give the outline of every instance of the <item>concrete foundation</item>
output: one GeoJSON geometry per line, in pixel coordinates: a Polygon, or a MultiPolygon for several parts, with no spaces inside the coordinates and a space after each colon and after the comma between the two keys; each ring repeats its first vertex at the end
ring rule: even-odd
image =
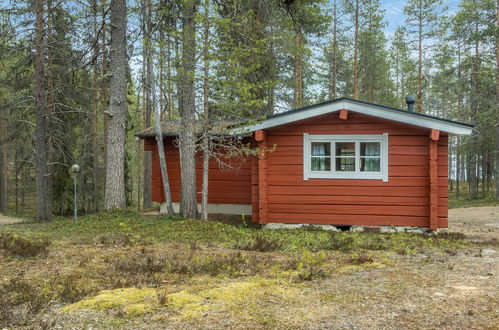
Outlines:
{"type": "MultiPolygon", "coordinates": [[[[220,204],[208,203],[208,213],[228,214],[239,215],[246,215],[251,216],[252,212],[252,204],[220,204]]],[[[175,212],[178,213],[180,208],[180,203],[172,203],[175,212]]],[[[166,214],[166,203],[162,203],[160,207],[160,212],[166,214]]],[[[202,208],[200,203],[197,203],[198,210],[200,213],[202,208]]]]}
{"type": "MultiPolygon", "coordinates": [[[[350,226],[348,231],[352,232],[381,233],[397,233],[401,232],[422,234],[431,232],[430,228],[424,227],[413,227],[391,226],[350,226]]],[[[337,226],[331,225],[320,225],[298,224],[274,223],[270,223],[263,225],[263,229],[289,229],[310,228],[319,229],[327,231],[342,231],[337,226]]]]}

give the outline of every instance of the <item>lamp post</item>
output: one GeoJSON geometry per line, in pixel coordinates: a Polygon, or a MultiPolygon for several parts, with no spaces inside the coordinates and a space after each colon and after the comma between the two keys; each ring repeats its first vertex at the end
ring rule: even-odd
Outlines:
{"type": "Polygon", "coordinates": [[[73,177],[74,181],[74,214],[73,221],[76,221],[77,219],[77,175],[80,169],[79,165],[75,164],[73,164],[70,169],[70,173],[73,177]]]}

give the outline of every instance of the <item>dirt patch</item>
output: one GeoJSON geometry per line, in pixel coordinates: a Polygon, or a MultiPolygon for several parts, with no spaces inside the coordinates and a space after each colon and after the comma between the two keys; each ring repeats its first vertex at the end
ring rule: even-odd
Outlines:
{"type": "Polygon", "coordinates": [[[460,232],[473,237],[484,239],[499,239],[499,206],[493,206],[489,207],[477,207],[469,208],[449,209],[449,230],[455,232],[460,232]]]}
{"type": "Polygon", "coordinates": [[[18,223],[25,221],[23,219],[15,218],[2,215],[0,215],[0,225],[6,225],[18,223]]]}

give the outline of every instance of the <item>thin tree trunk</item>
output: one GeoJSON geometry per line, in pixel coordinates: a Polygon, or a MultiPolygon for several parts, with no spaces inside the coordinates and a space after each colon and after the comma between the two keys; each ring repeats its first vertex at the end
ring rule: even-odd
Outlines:
{"type": "Polygon", "coordinates": [[[361,0],[355,0],[355,13],[354,22],[355,26],[354,37],[354,64],[353,81],[354,85],[353,87],[354,91],[353,96],[354,99],[357,99],[359,95],[358,62],[358,57],[359,49],[358,51],[359,45],[358,47],[359,31],[359,1],[361,0]]]}
{"type": "Polygon", "coordinates": [[[295,45],[294,68],[294,107],[297,108],[301,107],[303,104],[303,36],[301,31],[299,27],[295,27],[295,45]]]}
{"type": "Polygon", "coordinates": [[[167,215],[170,217],[175,215],[172,203],[171,193],[168,174],[166,158],[165,154],[164,145],[161,127],[161,112],[156,103],[156,97],[154,77],[154,71],[151,71],[152,79],[152,86],[153,107],[155,116],[155,120],[156,138],[159,156],[161,173],[166,205],[167,215]]]}
{"type": "Polygon", "coordinates": [[[183,42],[182,51],[182,57],[181,78],[179,82],[181,86],[181,112],[180,121],[181,127],[179,136],[181,169],[181,213],[184,218],[193,218],[197,217],[197,201],[196,196],[197,192],[196,185],[195,157],[196,153],[195,110],[195,86],[194,82],[195,78],[196,50],[196,17],[198,0],[186,0],[183,3],[182,27],[183,25],[182,38],[183,42]]]}
{"type": "Polygon", "coordinates": [[[461,165],[460,167],[461,163],[460,147],[460,137],[457,137],[456,148],[456,194],[455,192],[456,197],[459,197],[460,195],[460,189],[461,165]]]}
{"type": "Polygon", "coordinates": [[[422,71],[423,51],[423,45],[422,43],[423,39],[422,32],[423,26],[422,15],[422,4],[420,4],[419,11],[419,15],[418,20],[419,18],[418,31],[418,88],[416,106],[416,111],[422,114],[423,110],[423,100],[422,102],[423,94],[422,90],[423,88],[423,75],[422,71]]]}
{"type": "MultiPolygon", "coordinates": [[[[98,68],[99,43],[95,41],[93,52],[93,75],[92,98],[92,110],[93,108],[92,127],[93,132],[92,139],[92,178],[93,192],[92,199],[94,211],[98,211],[100,198],[99,189],[99,150],[98,139],[99,135],[98,122],[99,111],[98,100],[98,75],[99,77],[98,68]]],[[[98,26],[97,17],[98,7],[97,0],[93,0],[92,4],[93,24],[93,32],[94,38],[98,38],[98,26]]]]}
{"type": "Polygon", "coordinates": [[[331,66],[330,89],[330,98],[335,99],[337,98],[337,79],[338,71],[337,46],[337,19],[338,21],[337,14],[337,7],[336,0],[333,0],[333,32],[332,51],[331,66]]]}
{"type": "Polygon", "coordinates": [[[45,45],[44,35],[45,35],[44,17],[45,13],[45,0],[36,0],[35,3],[35,73],[36,113],[35,146],[36,193],[36,217],[37,221],[50,221],[52,217],[52,213],[46,205],[51,205],[48,200],[48,194],[47,179],[48,175],[47,160],[47,139],[46,98],[46,91],[44,67],[45,63],[44,53],[45,45]]]}
{"type": "Polygon", "coordinates": [[[8,191],[7,187],[8,173],[7,152],[6,129],[6,116],[4,112],[0,109],[0,213],[6,214],[7,212],[8,191]]]}
{"type": "MultiPolygon", "coordinates": [[[[477,125],[477,118],[479,110],[479,85],[480,57],[479,59],[480,52],[479,41],[475,40],[474,50],[475,50],[473,61],[472,84],[471,111],[472,109],[472,123],[477,125]]],[[[470,195],[471,199],[476,199],[478,196],[478,177],[477,168],[479,164],[478,157],[479,153],[478,152],[479,148],[478,143],[478,133],[475,128],[470,137],[472,146],[471,151],[471,158],[469,166],[471,170],[470,175],[470,195]]],[[[478,24],[475,22],[474,32],[478,34],[478,24]]]]}
{"type": "MultiPolygon", "coordinates": [[[[495,155],[496,153],[495,162],[495,169],[496,191],[495,196],[499,199],[499,117],[496,122],[496,146],[495,155]]],[[[495,47],[496,53],[496,72],[495,70],[496,76],[496,111],[498,110],[499,102],[499,34],[496,33],[495,47]]],[[[496,32],[499,28],[499,0],[497,0],[496,7],[496,32]]]]}
{"type": "Polygon", "coordinates": [[[108,150],[107,157],[106,180],[105,207],[107,209],[124,208],[126,206],[124,165],[125,159],[125,143],[127,104],[126,96],[127,92],[127,80],[126,75],[127,67],[126,42],[126,0],[111,0],[111,38],[110,71],[111,75],[110,84],[110,102],[108,114],[109,124],[107,134],[108,150]]]}
{"type": "MultiPolygon", "coordinates": [[[[108,64],[107,43],[107,27],[105,14],[106,12],[107,0],[101,0],[102,20],[102,52],[102,65],[101,69],[102,73],[102,88],[101,86],[102,94],[102,109],[108,109],[109,105],[109,89],[108,68],[109,62],[108,64]]],[[[108,172],[107,171],[107,164],[108,142],[107,131],[108,133],[108,116],[104,112],[103,121],[103,126],[102,130],[104,138],[103,157],[103,161],[104,173],[108,172]]]]}
{"type": "MultiPolygon", "coordinates": [[[[53,47],[57,47],[55,43],[52,39],[52,26],[53,22],[52,17],[53,13],[52,0],[47,0],[47,21],[46,38],[47,68],[46,72],[47,90],[46,89],[47,97],[47,118],[54,118],[56,110],[55,107],[55,86],[53,70],[54,70],[54,64],[53,47]]],[[[45,204],[48,213],[52,213],[53,195],[53,166],[54,150],[52,137],[50,133],[51,131],[51,125],[52,121],[48,120],[46,121],[47,129],[47,163],[46,190],[47,198],[45,204]]]]}
{"type": "Polygon", "coordinates": [[[202,220],[208,220],[208,202],[209,168],[209,158],[210,160],[209,147],[210,140],[209,133],[209,57],[208,59],[209,51],[209,0],[205,0],[204,5],[204,43],[203,48],[204,66],[203,71],[204,75],[203,80],[203,110],[205,126],[205,135],[203,138],[203,161],[202,168],[203,166],[202,189],[202,220]]]}
{"type": "MultiPolygon", "coordinates": [[[[152,76],[153,65],[152,60],[152,41],[151,43],[152,21],[151,16],[152,7],[151,0],[146,0],[144,6],[145,25],[144,36],[144,50],[143,59],[146,63],[145,84],[144,83],[145,93],[145,106],[144,123],[145,127],[151,127],[151,115],[152,109],[151,90],[154,83],[152,76]]],[[[143,205],[144,209],[148,209],[152,207],[151,173],[152,173],[151,166],[151,151],[144,151],[143,168],[144,166],[143,191],[143,205]]]]}

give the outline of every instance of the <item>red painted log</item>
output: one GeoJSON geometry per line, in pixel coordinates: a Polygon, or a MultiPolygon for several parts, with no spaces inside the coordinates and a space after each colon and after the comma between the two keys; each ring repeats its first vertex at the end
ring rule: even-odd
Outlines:
{"type": "Polygon", "coordinates": [[[438,180],[438,140],[434,140],[432,133],[432,137],[429,142],[429,150],[430,158],[429,156],[430,172],[429,174],[430,178],[430,217],[429,226],[432,230],[438,228],[438,197],[439,193],[438,180]]]}

